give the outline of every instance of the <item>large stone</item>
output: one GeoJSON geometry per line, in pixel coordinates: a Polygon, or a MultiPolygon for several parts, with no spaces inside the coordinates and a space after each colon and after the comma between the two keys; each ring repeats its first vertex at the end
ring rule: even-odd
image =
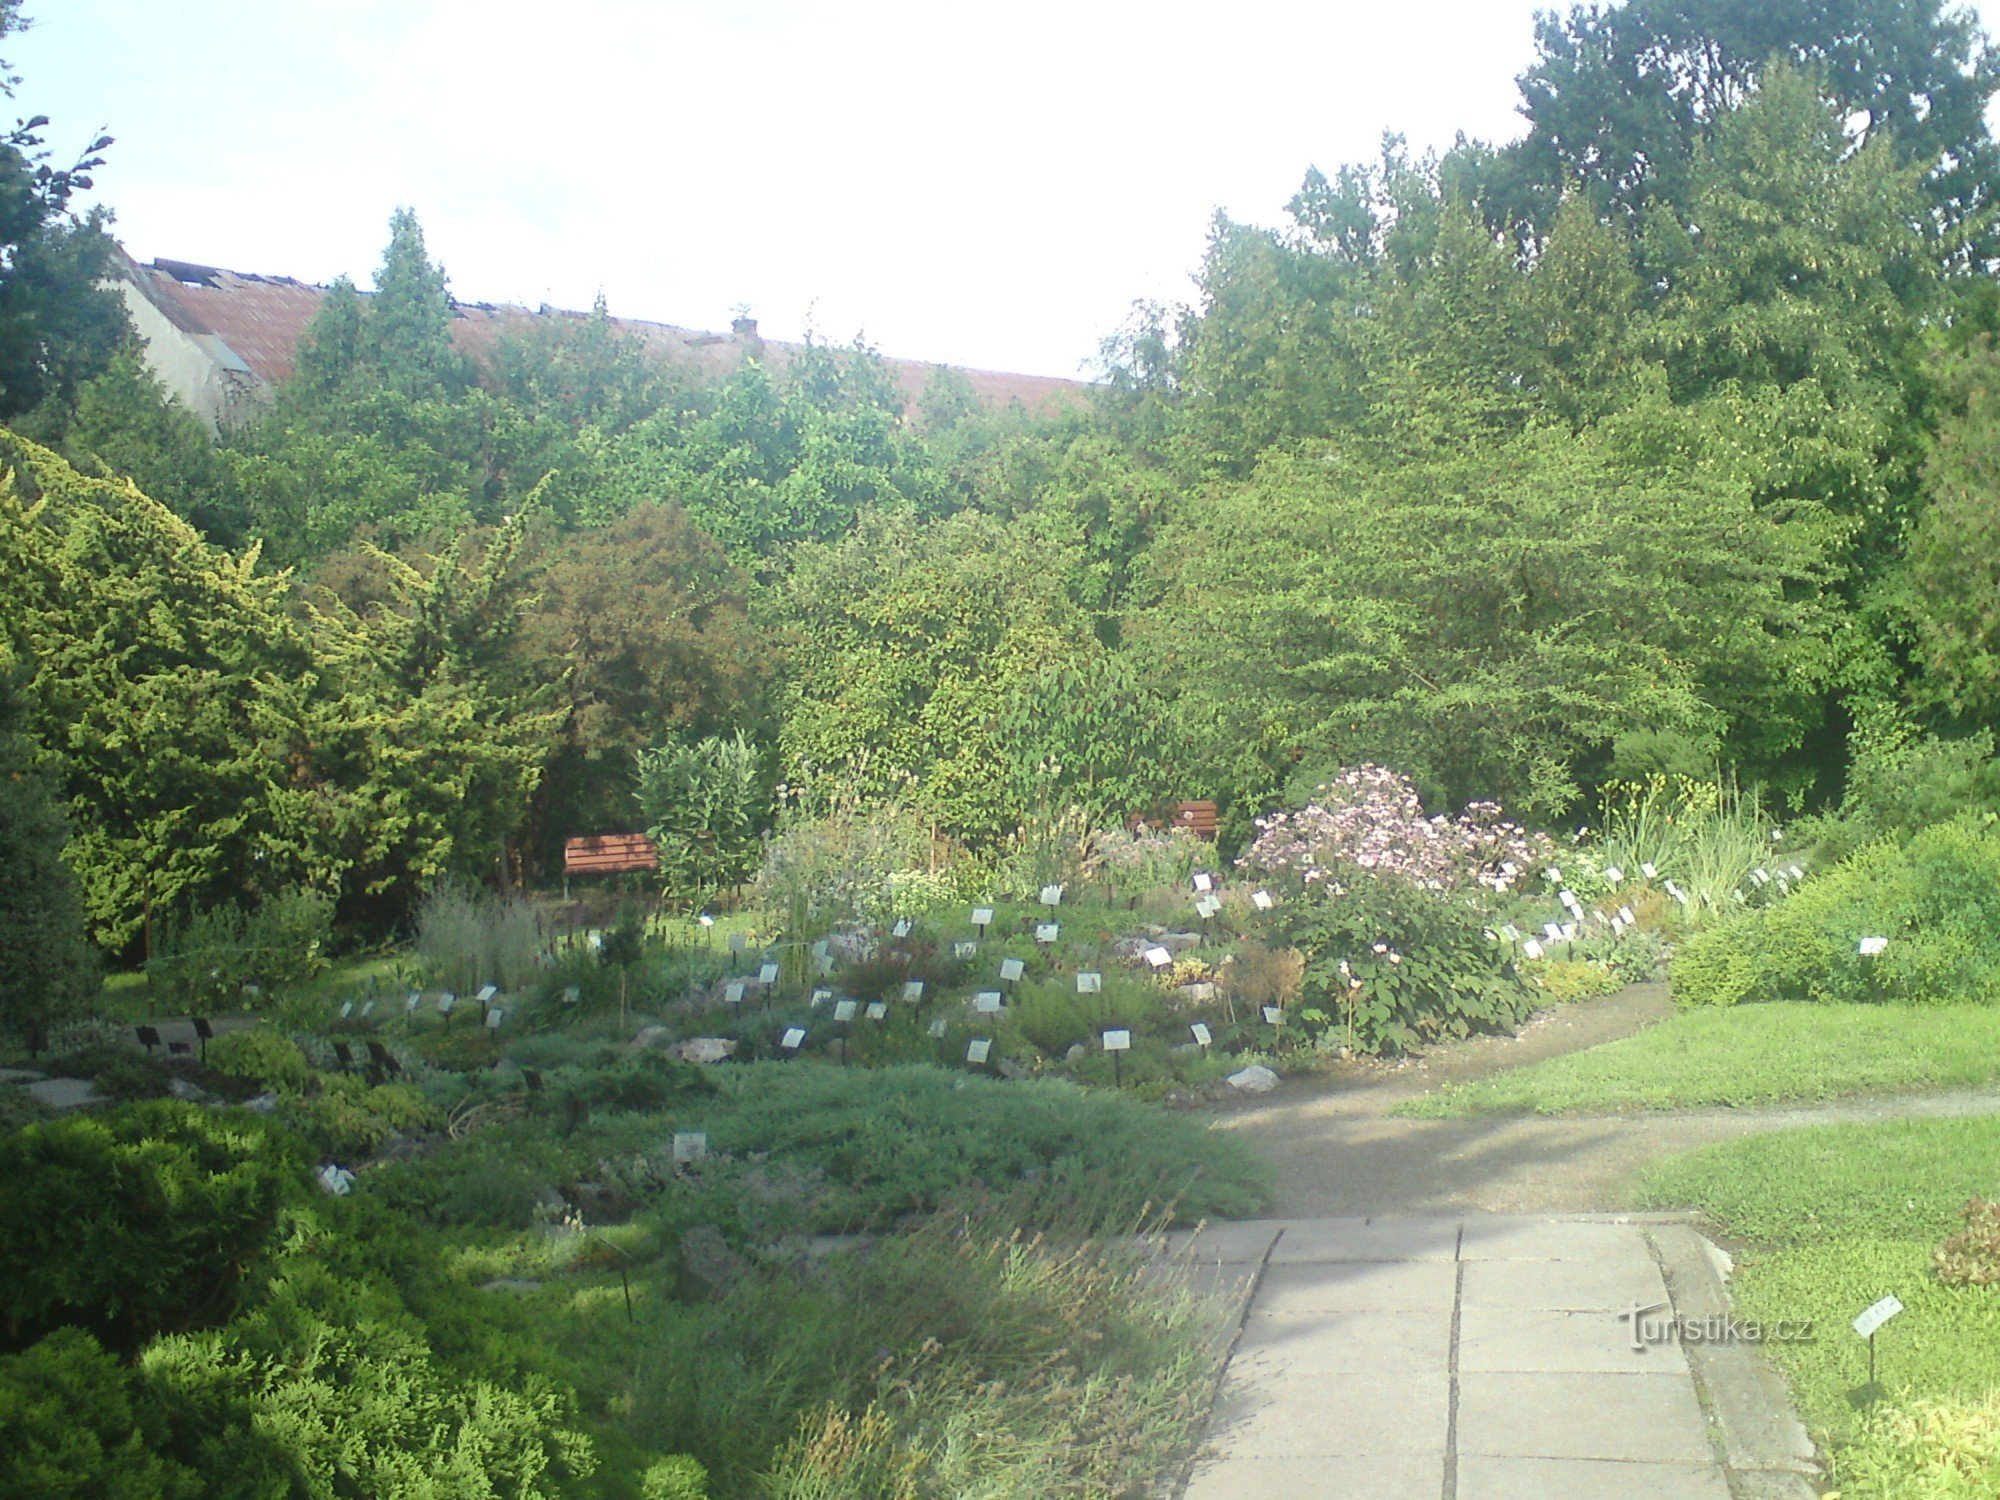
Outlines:
{"type": "Polygon", "coordinates": [[[1267,1092],[1276,1086],[1280,1078],[1274,1071],[1260,1064],[1252,1064],[1228,1077],[1227,1082],[1240,1091],[1254,1093],[1267,1092]]]}
{"type": "Polygon", "coordinates": [[[107,1101],[88,1080],[58,1077],[41,1079],[21,1086],[28,1095],[47,1108],[58,1111],[89,1107],[107,1101]]]}
{"type": "Polygon", "coordinates": [[[1192,1004],[1210,1004],[1217,998],[1218,988],[1213,982],[1199,981],[1177,987],[1176,994],[1182,1001],[1192,1004]]]}
{"type": "Polygon", "coordinates": [[[1157,937],[1157,944],[1176,954],[1189,951],[1202,945],[1204,939],[1201,934],[1186,932],[1166,932],[1157,937]]]}
{"type": "Polygon", "coordinates": [[[707,1037],[689,1038],[672,1049],[683,1061],[699,1064],[713,1064],[726,1060],[736,1052],[739,1043],[732,1039],[707,1037]]]}

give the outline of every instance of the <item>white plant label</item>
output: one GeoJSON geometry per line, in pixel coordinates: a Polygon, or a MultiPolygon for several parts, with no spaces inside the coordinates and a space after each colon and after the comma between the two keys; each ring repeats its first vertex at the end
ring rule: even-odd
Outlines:
{"type": "Polygon", "coordinates": [[[1213,888],[1213,880],[1211,875],[1207,873],[1196,873],[1193,877],[1193,888],[1198,892],[1210,892],[1213,888]]]}
{"type": "Polygon", "coordinates": [[[354,1007],[354,1003],[351,999],[342,1003],[339,1014],[342,1019],[346,1019],[352,1014],[354,1007]]]}
{"type": "Polygon", "coordinates": [[[1640,869],[1643,876],[1649,880],[1656,878],[1658,873],[1656,865],[1651,862],[1642,862],[1640,869]]]}
{"type": "Polygon", "coordinates": [[[948,1029],[946,1021],[941,1017],[930,1022],[929,1033],[933,1038],[940,1039],[944,1038],[948,1029]]]}
{"type": "Polygon", "coordinates": [[[1045,945],[1052,944],[1058,940],[1059,932],[1059,923],[1038,924],[1035,930],[1035,938],[1037,943],[1045,945]]]}
{"type": "Polygon", "coordinates": [[[1268,1024],[1274,1027],[1283,1026],[1283,1010],[1277,1006],[1264,1006],[1262,1010],[1263,1019],[1268,1024]]]}
{"type": "Polygon", "coordinates": [[[672,1144],[672,1159],[678,1163],[686,1163],[704,1159],[708,1150],[708,1138],[704,1131],[674,1132],[672,1144]]]}
{"type": "Polygon", "coordinates": [[[997,1013],[1002,1009],[1003,997],[999,991],[982,991],[974,995],[974,1006],[977,1011],[983,1013],[997,1013]]]}
{"type": "Polygon", "coordinates": [[[909,936],[912,930],[912,922],[907,918],[897,919],[892,929],[892,935],[898,938],[903,938],[909,936]]]}
{"type": "Polygon", "coordinates": [[[1006,982],[1016,982],[1022,979],[1024,972],[1024,961],[1017,958],[1009,958],[1003,960],[1000,966],[1000,978],[1006,982]]]}
{"type": "Polygon", "coordinates": [[[1635,915],[1629,906],[1621,906],[1618,913],[1626,925],[1634,925],[1636,921],[1635,915]]]}
{"type": "Polygon", "coordinates": [[[766,963],[760,967],[758,979],[760,983],[766,985],[773,985],[777,983],[779,976],[779,965],[775,963],[766,963]]]}
{"type": "Polygon", "coordinates": [[[499,993],[497,986],[489,983],[481,987],[475,998],[482,1004],[489,1004],[499,993]]]}
{"type": "Polygon", "coordinates": [[[1888,939],[1883,936],[1865,936],[1859,942],[1858,951],[1861,956],[1877,956],[1884,952],[1888,944],[1888,939]]]}
{"type": "Polygon", "coordinates": [[[1882,1326],[1905,1309],[1899,1299],[1892,1295],[1880,1300],[1862,1312],[1853,1322],[1854,1331],[1863,1338],[1870,1338],[1882,1326]]]}
{"type": "Polygon", "coordinates": [[[728,935],[727,944],[728,950],[733,953],[741,953],[747,950],[747,935],[741,932],[733,932],[728,935]]]}
{"type": "Polygon", "coordinates": [[[418,1007],[421,1002],[421,995],[415,992],[408,994],[405,1004],[406,1013],[413,1013],[418,1007]]]}
{"type": "Polygon", "coordinates": [[[580,1002],[580,987],[575,985],[565,986],[563,994],[563,1003],[573,1005],[580,1002]]]}
{"type": "Polygon", "coordinates": [[[924,981],[920,980],[905,981],[902,990],[902,999],[909,1003],[917,1003],[922,1000],[924,989],[924,981]]]}
{"type": "Polygon", "coordinates": [[[456,996],[449,990],[440,995],[437,1005],[440,1014],[449,1014],[455,1004],[456,996]]]}
{"type": "Polygon", "coordinates": [[[1259,910],[1271,910],[1275,902],[1268,890],[1260,890],[1252,894],[1252,902],[1254,907],[1259,910]]]}
{"type": "Polygon", "coordinates": [[[1169,967],[1172,962],[1172,954],[1167,948],[1157,946],[1146,949],[1143,955],[1146,962],[1155,969],[1169,967]]]}
{"type": "Polygon", "coordinates": [[[1615,885],[1622,882],[1624,878],[1624,874],[1621,868],[1616,866],[1607,866],[1603,872],[1606,880],[1615,885]]]}
{"type": "Polygon", "coordinates": [[[1562,940],[1562,926],[1552,922],[1544,924],[1544,937],[1551,942],[1556,942],[1562,940]]]}
{"type": "Polygon", "coordinates": [[[743,981],[731,981],[725,987],[723,999],[726,1004],[733,1005],[738,1005],[742,1003],[745,995],[745,985],[743,981]]]}
{"type": "Polygon", "coordinates": [[[1105,1031],[1102,1035],[1103,1049],[1107,1052],[1131,1050],[1131,1034],[1129,1029],[1114,1029],[1105,1031]]]}
{"type": "Polygon", "coordinates": [[[887,1003],[879,1000],[868,1003],[865,1013],[866,1018],[872,1021],[882,1021],[886,1018],[888,1011],[887,1003]]]}
{"type": "Polygon", "coordinates": [[[361,1018],[365,1019],[371,1015],[376,1005],[376,1001],[371,998],[364,1003],[361,1009],[360,1014],[361,1018]]]}
{"type": "Polygon", "coordinates": [[[1100,993],[1102,988],[1102,973],[1095,971],[1079,972],[1076,978],[1077,994],[1089,994],[1100,993]]]}
{"type": "Polygon", "coordinates": [[[978,949],[977,941],[956,941],[953,948],[954,957],[958,959],[969,959],[976,956],[978,949]]]}
{"type": "Polygon", "coordinates": [[[994,912],[992,908],[974,908],[971,914],[971,924],[977,927],[983,927],[990,926],[994,919],[994,912]]]}
{"type": "Polygon", "coordinates": [[[1190,1030],[1194,1040],[1199,1046],[1206,1048],[1212,1044],[1212,1038],[1209,1027],[1204,1023],[1191,1023],[1190,1030]]]}
{"type": "Polygon", "coordinates": [[[1060,884],[1046,885],[1040,891],[1040,903],[1046,906],[1055,907],[1061,903],[1064,887],[1060,884]]]}
{"type": "Polygon", "coordinates": [[[706,913],[702,913],[697,918],[699,925],[706,929],[714,928],[715,920],[711,914],[706,913]]]}
{"type": "Polygon", "coordinates": [[[803,1043],[806,1033],[802,1028],[793,1027],[786,1030],[781,1040],[781,1046],[787,1050],[796,1051],[803,1043]]]}
{"type": "Polygon", "coordinates": [[[1573,891],[1566,888],[1558,892],[1558,900],[1566,907],[1573,908],[1580,904],[1573,891]]]}
{"type": "Polygon", "coordinates": [[[601,951],[603,944],[602,932],[592,931],[586,935],[587,946],[594,952],[601,951]]]}
{"type": "Polygon", "coordinates": [[[1575,941],[1578,929],[1576,924],[1572,923],[1563,925],[1560,931],[1560,938],[1567,943],[1575,941]]]}
{"type": "Polygon", "coordinates": [[[1522,944],[1522,952],[1524,956],[1532,960],[1540,960],[1544,954],[1544,950],[1540,942],[1534,939],[1529,939],[1522,944]]]}
{"type": "Polygon", "coordinates": [[[825,988],[816,988],[811,993],[809,1000],[809,1008],[816,1009],[826,1001],[832,998],[832,992],[825,988]]]}
{"type": "Polygon", "coordinates": [[[967,1047],[966,1059],[969,1064],[982,1065],[986,1063],[990,1054],[991,1044],[990,1040],[981,1038],[972,1040],[967,1047]]]}
{"type": "Polygon", "coordinates": [[[1221,903],[1217,897],[1209,896],[1196,903],[1196,909],[1201,918],[1208,919],[1216,915],[1221,909],[1221,903]]]}
{"type": "Polygon", "coordinates": [[[487,1011],[486,1024],[489,1030],[497,1030],[502,1022],[505,1012],[499,1008],[494,1008],[487,1011]]]}
{"type": "Polygon", "coordinates": [[[841,1023],[851,1023],[855,1018],[858,1007],[856,1001],[849,999],[836,1002],[834,1013],[835,1021],[841,1023]]]}

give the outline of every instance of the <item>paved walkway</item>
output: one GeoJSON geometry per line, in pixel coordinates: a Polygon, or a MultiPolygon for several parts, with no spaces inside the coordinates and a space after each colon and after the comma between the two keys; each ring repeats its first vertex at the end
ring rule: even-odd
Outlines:
{"type": "Polygon", "coordinates": [[[1258,1221],[1212,1226],[1169,1247],[1208,1285],[1247,1294],[1247,1308],[1186,1500],[1708,1500],[1742,1496],[1810,1496],[1811,1445],[1787,1407],[1782,1385],[1752,1349],[1740,1344],[1634,1343],[1634,1308],[1648,1322],[1711,1317],[1727,1310],[1710,1247],[1685,1226],[1652,1219],[1476,1216],[1258,1221]]]}

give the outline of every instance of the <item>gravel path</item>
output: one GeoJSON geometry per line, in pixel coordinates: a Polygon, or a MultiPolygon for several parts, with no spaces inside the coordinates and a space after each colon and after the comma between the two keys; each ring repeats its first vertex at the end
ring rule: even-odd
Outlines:
{"type": "Polygon", "coordinates": [[[1301,1218],[1480,1212],[1541,1214],[1615,1211],[1626,1208],[1635,1174],[1657,1157],[1762,1131],[1817,1124],[2000,1112],[2000,1090],[1868,1098],[1822,1105],[1548,1118],[1499,1115],[1427,1121],[1391,1117],[1389,1107],[1443,1082],[1463,1082],[1633,1034],[1673,1013],[1665,985],[1645,985],[1547,1013],[1514,1038],[1477,1038],[1398,1065],[1355,1065],[1332,1075],[1287,1080],[1269,1094],[1218,1110],[1218,1127],[1240,1133],[1274,1167],[1274,1217],[1301,1218]]]}

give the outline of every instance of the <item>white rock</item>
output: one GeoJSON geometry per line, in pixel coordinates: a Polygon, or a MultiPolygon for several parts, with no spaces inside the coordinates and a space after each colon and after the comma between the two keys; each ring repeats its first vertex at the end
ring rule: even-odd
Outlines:
{"type": "Polygon", "coordinates": [[[706,1037],[690,1038],[672,1049],[683,1060],[691,1063],[708,1064],[718,1063],[732,1056],[737,1049],[738,1043],[732,1039],[706,1037]]]}
{"type": "Polygon", "coordinates": [[[1279,1077],[1274,1071],[1260,1064],[1253,1064],[1229,1076],[1227,1082],[1240,1091],[1258,1093],[1268,1092],[1278,1083],[1279,1077]]]}

